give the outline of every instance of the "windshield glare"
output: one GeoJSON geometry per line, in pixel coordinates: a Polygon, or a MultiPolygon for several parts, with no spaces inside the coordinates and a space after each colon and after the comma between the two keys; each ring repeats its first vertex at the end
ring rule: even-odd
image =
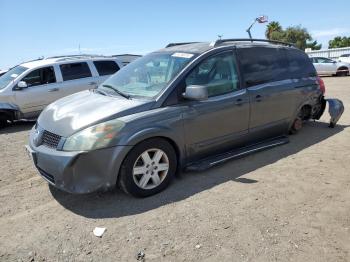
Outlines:
{"type": "Polygon", "coordinates": [[[28,68],[21,66],[17,66],[11,69],[7,72],[4,75],[0,76],[0,90],[5,88],[10,82],[17,78],[17,76],[21,75],[22,73],[28,69],[28,68]]]}
{"type": "Polygon", "coordinates": [[[99,88],[106,92],[111,92],[111,89],[105,86],[110,86],[132,97],[142,97],[151,98],[157,96],[167,85],[188,63],[194,59],[195,55],[188,53],[153,53],[140,58],[123,68],[117,73],[105,81],[99,88]]]}

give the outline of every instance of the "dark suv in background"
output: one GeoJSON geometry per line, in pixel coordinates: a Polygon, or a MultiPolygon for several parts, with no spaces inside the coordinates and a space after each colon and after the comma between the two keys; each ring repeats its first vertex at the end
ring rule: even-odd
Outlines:
{"type": "Polygon", "coordinates": [[[122,69],[94,90],[86,91],[61,99],[47,107],[40,116],[31,133],[29,150],[40,173],[51,184],[67,192],[82,193],[114,187],[119,184],[123,190],[135,196],[148,196],[161,191],[168,185],[177,170],[202,170],[236,157],[288,142],[287,135],[300,129],[304,120],[319,119],[325,108],[323,81],[319,78],[308,56],[300,50],[288,44],[263,40],[229,39],[208,43],[177,43],[138,59],[122,69]]]}

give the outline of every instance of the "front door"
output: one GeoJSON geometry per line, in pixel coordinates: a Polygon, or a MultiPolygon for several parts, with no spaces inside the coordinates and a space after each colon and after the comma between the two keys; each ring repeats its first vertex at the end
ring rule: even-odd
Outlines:
{"type": "Polygon", "coordinates": [[[49,104],[60,98],[61,95],[59,85],[56,81],[56,77],[55,72],[53,66],[49,66],[38,69],[36,69],[30,72],[20,80],[26,82],[27,88],[20,90],[15,90],[16,103],[19,107],[25,118],[30,118],[35,117],[49,104]]]}
{"type": "Polygon", "coordinates": [[[249,99],[246,90],[240,88],[239,78],[233,52],[230,51],[213,56],[206,59],[193,69],[186,79],[186,86],[191,85],[203,85],[207,87],[209,96],[208,100],[202,101],[189,101],[185,102],[184,119],[185,137],[187,148],[187,152],[190,162],[214,153],[219,153],[239,144],[243,143],[243,138],[248,134],[249,112],[249,99]]]}

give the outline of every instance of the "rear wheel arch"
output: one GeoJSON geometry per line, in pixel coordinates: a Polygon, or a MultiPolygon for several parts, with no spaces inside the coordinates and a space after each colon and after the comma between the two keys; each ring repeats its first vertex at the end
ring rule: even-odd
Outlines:
{"type": "Polygon", "coordinates": [[[350,68],[345,66],[341,66],[337,69],[337,73],[335,74],[340,75],[345,75],[343,76],[349,75],[349,72],[350,68]]]}

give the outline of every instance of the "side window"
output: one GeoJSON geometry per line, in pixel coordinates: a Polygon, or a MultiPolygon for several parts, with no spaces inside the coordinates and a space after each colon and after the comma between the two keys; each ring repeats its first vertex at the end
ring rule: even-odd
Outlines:
{"type": "Polygon", "coordinates": [[[27,83],[28,87],[42,85],[46,84],[55,83],[56,81],[56,79],[54,69],[53,67],[43,67],[45,68],[38,69],[33,71],[23,78],[22,81],[24,81],[27,83]]]}
{"type": "Polygon", "coordinates": [[[288,62],[284,52],[284,49],[280,48],[258,47],[242,48],[237,50],[239,59],[241,63],[244,80],[247,86],[248,87],[265,83],[283,80],[289,78],[288,69],[288,62]]]}
{"type": "Polygon", "coordinates": [[[99,75],[102,76],[107,75],[111,75],[118,71],[119,71],[120,68],[119,67],[115,61],[95,61],[93,62],[97,70],[99,75]]]}
{"type": "MultiPolygon", "coordinates": [[[[288,49],[286,52],[288,60],[289,60],[289,69],[291,76],[291,78],[297,78],[312,77],[317,75],[317,74],[313,65],[310,61],[307,55],[303,52],[299,50],[295,49],[288,49]]],[[[316,58],[319,64],[321,62],[320,58],[316,58]]]]}
{"type": "Polygon", "coordinates": [[[185,80],[186,86],[193,85],[205,85],[208,89],[208,93],[209,97],[221,95],[235,91],[239,89],[239,79],[234,60],[233,53],[229,52],[231,53],[227,53],[211,57],[207,59],[202,62],[196,67],[193,70],[187,77],[185,80]]]}
{"type": "Polygon", "coordinates": [[[63,80],[65,81],[83,78],[91,77],[92,75],[87,63],[85,62],[78,62],[80,63],[76,63],[64,64],[60,65],[60,67],[62,74],[63,80]]]}

